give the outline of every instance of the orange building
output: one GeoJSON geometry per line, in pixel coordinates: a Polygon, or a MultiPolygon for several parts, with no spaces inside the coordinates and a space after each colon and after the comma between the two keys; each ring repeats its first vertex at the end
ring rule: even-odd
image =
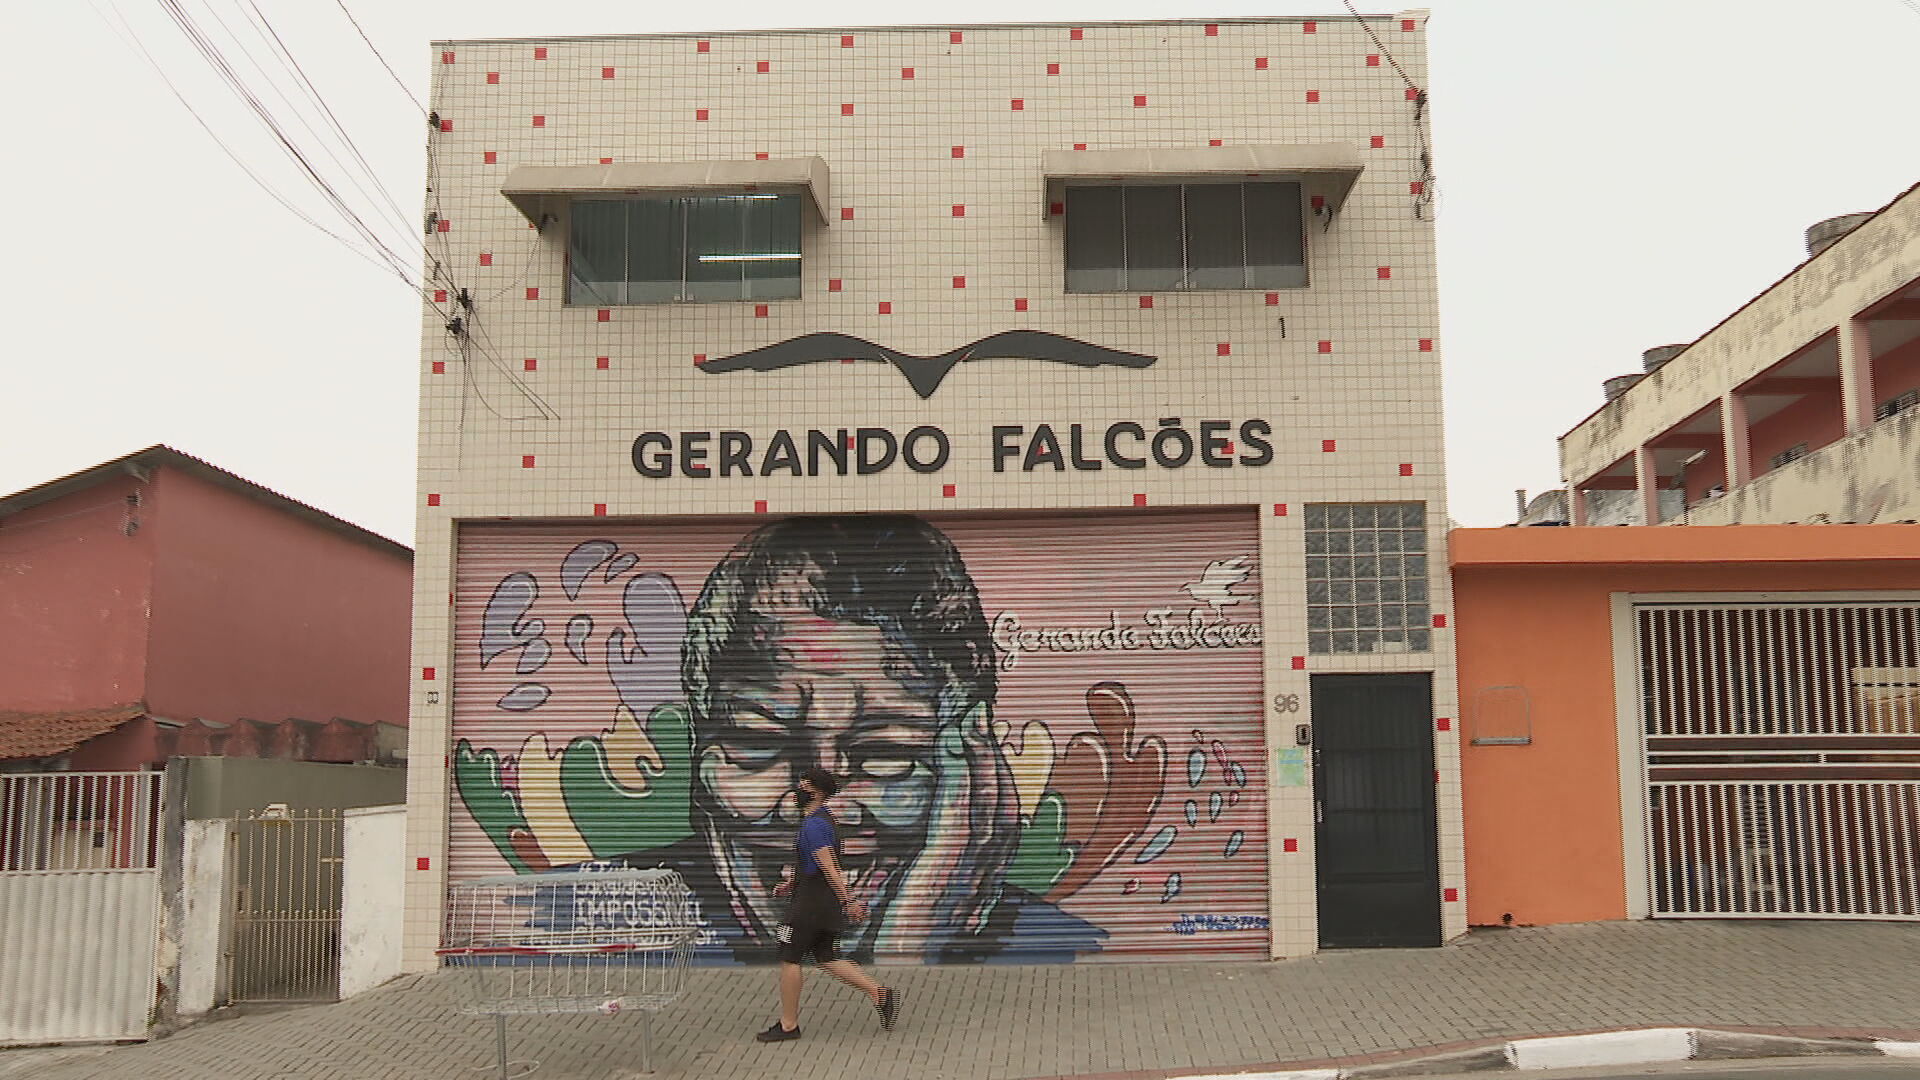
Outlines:
{"type": "Polygon", "coordinates": [[[1468,916],[1472,925],[1531,925],[1637,917],[1910,918],[1920,914],[1920,528],[1904,525],[1806,526],[1752,525],[1658,529],[1522,528],[1455,530],[1451,544],[1457,626],[1468,916]]]}

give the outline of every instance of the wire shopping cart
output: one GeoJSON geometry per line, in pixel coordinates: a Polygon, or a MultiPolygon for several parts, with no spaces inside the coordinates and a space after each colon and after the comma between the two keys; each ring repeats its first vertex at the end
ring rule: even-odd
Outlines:
{"type": "Polygon", "coordinates": [[[505,1021],[508,1015],[637,1012],[642,1019],[642,1071],[651,1071],[652,1016],[682,996],[697,930],[692,894],[676,871],[613,869],[526,875],[502,875],[456,884],[449,889],[446,943],[438,952],[451,974],[465,983],[460,1013],[494,1017],[498,1078],[524,1077],[538,1068],[538,1061],[509,1062],[505,1021]]]}

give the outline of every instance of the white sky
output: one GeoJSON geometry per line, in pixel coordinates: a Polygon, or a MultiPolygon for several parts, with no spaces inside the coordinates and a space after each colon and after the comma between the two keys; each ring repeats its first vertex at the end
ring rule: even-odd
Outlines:
{"type": "MultiPolygon", "coordinates": [[[[1823,216],[1879,207],[1920,178],[1912,60],[1920,41],[1920,14],[1901,0],[1597,0],[1434,0],[1430,35],[1453,517],[1469,526],[1511,521],[1514,489],[1558,486],[1554,439],[1599,404],[1602,378],[1638,370],[1642,348],[1695,338],[1802,259],[1802,229],[1823,216]]],[[[0,275],[0,493],[14,490],[161,441],[404,542],[412,535],[418,302],[400,285],[275,205],[227,159],[107,21],[121,16],[240,155],[318,218],[321,205],[191,53],[153,0],[63,0],[6,6],[0,88],[14,142],[0,177],[11,255],[0,275]]],[[[423,100],[433,39],[740,29],[926,22],[921,9],[842,0],[799,7],[749,0],[725,8],[592,2],[347,0],[367,32],[423,100]]],[[[424,122],[328,0],[253,0],[268,14],[413,222],[420,214],[424,122]]],[[[1340,0],[1217,1],[1201,9],[1117,0],[976,0],[965,22],[1337,14],[1340,0]]],[[[181,0],[236,19],[248,0],[181,0]]]]}

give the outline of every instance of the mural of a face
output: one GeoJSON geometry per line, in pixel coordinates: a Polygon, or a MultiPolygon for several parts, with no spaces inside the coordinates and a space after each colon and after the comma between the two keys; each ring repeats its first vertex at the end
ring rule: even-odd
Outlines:
{"type": "Polygon", "coordinates": [[[684,673],[695,737],[694,824],[736,903],[756,927],[777,923],[781,907],[770,891],[793,856],[792,840],[799,815],[798,776],[809,767],[825,768],[844,784],[833,803],[850,884],[876,900],[872,930],[891,948],[927,945],[985,917],[994,902],[992,884],[1011,853],[1019,822],[1004,754],[989,730],[994,671],[984,617],[960,556],[937,530],[914,518],[792,519],[753,533],[713,571],[692,614],[684,673]],[[885,910],[902,898],[920,911],[885,910]]]}

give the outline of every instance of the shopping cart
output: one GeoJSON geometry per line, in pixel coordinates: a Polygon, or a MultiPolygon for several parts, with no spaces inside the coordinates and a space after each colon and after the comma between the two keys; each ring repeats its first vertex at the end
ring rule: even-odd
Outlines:
{"type": "Polygon", "coordinates": [[[494,1017],[498,1078],[524,1077],[538,1068],[538,1061],[508,1061],[505,1020],[508,1015],[637,1012],[642,1022],[641,1065],[650,1072],[652,1017],[682,996],[697,930],[691,892],[675,871],[619,869],[489,877],[450,887],[445,947],[437,951],[452,975],[465,983],[461,1013],[494,1017]]]}

